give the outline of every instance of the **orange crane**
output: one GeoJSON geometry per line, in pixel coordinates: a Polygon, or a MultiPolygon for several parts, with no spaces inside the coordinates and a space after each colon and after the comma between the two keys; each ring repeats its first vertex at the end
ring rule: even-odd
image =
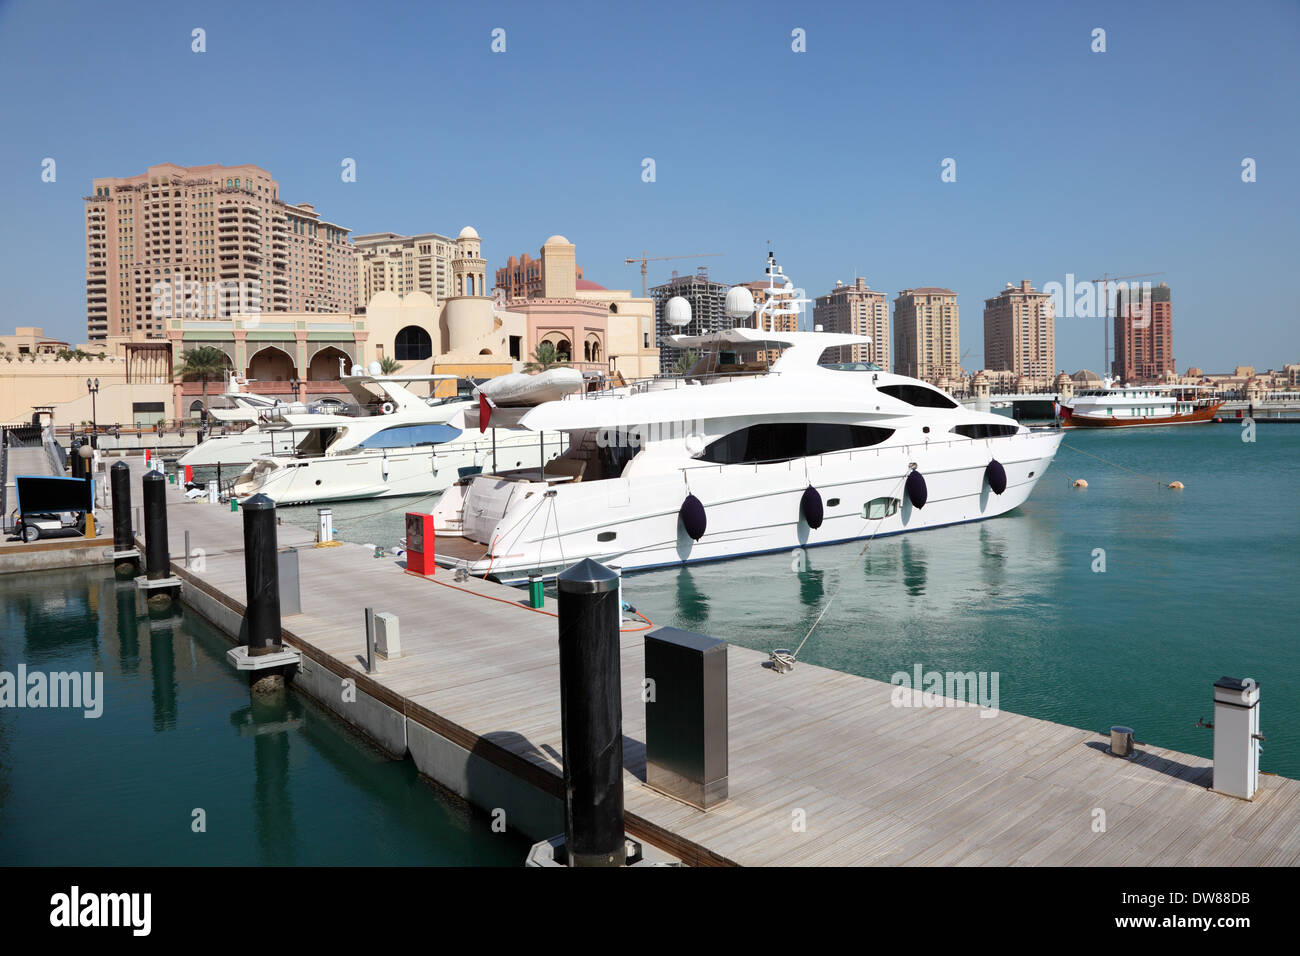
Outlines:
{"type": "Polygon", "coordinates": [[[649,257],[644,250],[641,257],[629,257],[625,259],[625,265],[640,262],[643,287],[643,299],[647,294],[647,262],[652,261],[662,261],[680,259],[689,259],[722,256],[726,254],[710,253],[694,255],[684,255],[649,257]]]}
{"type": "Polygon", "coordinates": [[[1109,312],[1109,301],[1107,285],[1111,281],[1124,281],[1132,279],[1152,277],[1166,274],[1162,271],[1153,273],[1113,276],[1105,272],[1102,277],[1090,281],[1099,285],[1098,296],[1098,301],[1103,307],[1104,354],[1103,359],[1103,366],[1100,372],[1101,377],[1105,379],[1109,377],[1111,371],[1110,367],[1109,312]]]}

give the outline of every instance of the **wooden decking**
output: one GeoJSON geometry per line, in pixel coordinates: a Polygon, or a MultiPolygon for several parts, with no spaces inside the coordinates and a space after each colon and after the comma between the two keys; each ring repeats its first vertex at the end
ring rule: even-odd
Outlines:
{"type": "MultiPolygon", "coordinates": [[[[1098,734],[1006,712],[983,718],[975,707],[907,708],[892,706],[890,685],[806,664],[781,677],[764,666],[765,654],[729,647],[730,801],[708,812],[693,809],[644,786],[643,633],[627,632],[621,637],[628,830],[696,864],[791,865],[860,864],[955,865],[1294,865],[1300,862],[1300,782],[1267,775],[1253,803],[1209,792],[1210,760],[1147,745],[1134,761],[1113,758],[1098,734]]],[[[377,559],[358,545],[299,551],[303,614],[284,618],[285,639],[399,712],[552,794],[560,794],[560,723],[556,620],[524,606],[522,592],[475,579],[457,585],[444,573],[431,580],[405,574],[392,558],[377,559]],[[363,607],[398,614],[405,655],[366,677],[362,663],[363,607]]],[[[183,532],[204,552],[202,569],[181,573],[188,581],[238,611],[244,604],[242,517],[223,507],[184,501],[177,493],[168,502],[173,566],[183,570],[183,532]]],[[[279,545],[311,545],[309,533],[284,524],[279,545]]],[[[636,578],[624,585],[635,604],[636,578]]]]}

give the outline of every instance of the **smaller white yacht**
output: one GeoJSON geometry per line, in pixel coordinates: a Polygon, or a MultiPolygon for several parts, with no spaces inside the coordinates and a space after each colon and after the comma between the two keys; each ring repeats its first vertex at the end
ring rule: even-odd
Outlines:
{"type": "Polygon", "coordinates": [[[561,454],[565,440],[561,435],[503,429],[500,422],[466,429],[462,412],[489,402],[462,393],[446,398],[421,398],[406,387],[415,381],[457,380],[455,375],[392,376],[352,375],[340,380],[359,401],[336,414],[312,409],[305,413],[282,413],[262,429],[269,435],[297,435],[296,444],[286,453],[256,456],[235,481],[233,492],[239,499],[261,492],[282,505],[410,495],[426,495],[443,490],[465,476],[505,469],[541,470],[546,461],[561,454]]]}
{"type": "Polygon", "coordinates": [[[269,431],[264,426],[286,413],[307,413],[311,411],[330,411],[344,404],[330,398],[308,406],[304,403],[286,403],[275,397],[244,391],[248,382],[231,373],[226,390],[221,396],[231,403],[231,407],[209,408],[209,428],[206,437],[178,459],[180,466],[244,465],[261,455],[269,455],[292,450],[298,439],[289,434],[269,431]],[[222,434],[212,434],[217,427],[232,428],[239,429],[222,434]]]}

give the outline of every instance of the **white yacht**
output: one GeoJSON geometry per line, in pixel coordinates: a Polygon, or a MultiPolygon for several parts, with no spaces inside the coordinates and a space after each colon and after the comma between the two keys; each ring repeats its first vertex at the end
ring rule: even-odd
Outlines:
{"type": "Polygon", "coordinates": [[[267,435],[299,436],[295,447],[283,454],[256,456],[236,480],[232,491],[239,499],[262,492],[281,505],[406,495],[425,495],[444,489],[467,474],[500,469],[531,469],[537,474],[546,460],[562,453],[563,436],[503,430],[495,426],[469,431],[454,424],[464,410],[477,404],[463,394],[446,398],[421,398],[405,387],[415,381],[455,380],[453,375],[391,376],[354,374],[340,380],[360,401],[340,414],[311,410],[304,414],[278,414],[276,423],[262,426],[267,435]]]}
{"type": "Polygon", "coordinates": [[[517,420],[523,430],[567,433],[569,447],[539,475],[534,471],[469,477],[446,491],[434,509],[436,563],[513,584],[548,575],[587,557],[629,571],[802,548],[927,529],[1001,515],[1021,505],[1053,460],[1063,433],[1058,429],[1033,431],[1005,417],[966,409],[945,393],[919,380],[885,372],[869,362],[822,362],[825,351],[871,342],[865,336],[799,331],[765,331],[760,328],[737,328],[711,335],[670,337],[673,346],[705,352],[688,375],[552,401],[525,411],[517,420]]]}
{"type": "Polygon", "coordinates": [[[232,408],[209,408],[210,425],[206,437],[178,459],[179,466],[206,466],[247,464],[256,457],[291,451],[298,439],[284,432],[270,433],[264,426],[284,413],[306,413],[312,410],[331,411],[331,406],[343,404],[327,400],[309,406],[302,403],[285,403],[279,398],[243,391],[247,381],[239,379],[232,373],[221,397],[231,402],[232,408]],[[211,433],[219,426],[235,426],[241,429],[224,435],[211,433]]]}

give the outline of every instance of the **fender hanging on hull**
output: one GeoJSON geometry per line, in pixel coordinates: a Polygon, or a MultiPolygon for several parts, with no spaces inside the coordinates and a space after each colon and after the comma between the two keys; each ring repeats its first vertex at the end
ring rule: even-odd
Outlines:
{"type": "Polygon", "coordinates": [[[815,530],[821,527],[824,517],[823,501],[820,494],[815,487],[809,485],[803,493],[800,504],[800,513],[810,528],[815,530]]]}
{"type": "Polygon", "coordinates": [[[905,484],[905,490],[908,498],[912,505],[919,510],[924,508],[928,498],[928,490],[925,480],[919,470],[913,469],[908,475],[905,484]]]}
{"type": "Polygon", "coordinates": [[[705,509],[701,501],[692,494],[688,494],[679,511],[680,519],[689,536],[696,541],[704,536],[707,526],[707,519],[705,509]]]}
{"type": "Polygon", "coordinates": [[[986,466],[984,477],[993,493],[1000,496],[1006,490],[1007,478],[1004,466],[994,458],[986,466]]]}

